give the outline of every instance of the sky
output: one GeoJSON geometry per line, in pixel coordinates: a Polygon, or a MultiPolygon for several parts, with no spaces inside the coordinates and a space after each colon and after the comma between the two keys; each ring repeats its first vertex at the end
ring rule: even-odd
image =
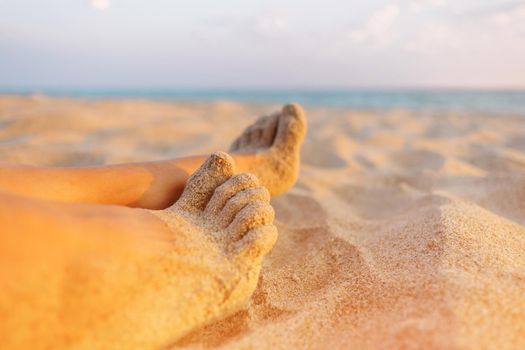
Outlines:
{"type": "Polygon", "coordinates": [[[89,87],[166,88],[382,88],[444,87],[467,88],[525,88],[525,0],[221,0],[0,0],[0,87],[89,87]]]}

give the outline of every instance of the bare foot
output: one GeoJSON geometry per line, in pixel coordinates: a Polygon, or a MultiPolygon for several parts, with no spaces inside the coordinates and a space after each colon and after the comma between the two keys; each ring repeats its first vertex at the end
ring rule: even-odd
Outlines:
{"type": "Polygon", "coordinates": [[[307,128],[307,123],[303,109],[297,103],[284,106],[281,112],[260,118],[239,136],[230,147],[231,154],[240,155],[245,154],[251,156],[255,155],[255,161],[251,160],[246,167],[248,171],[256,175],[260,180],[262,185],[266,187],[272,195],[278,195],[286,191],[294,185],[298,177],[300,162],[300,150],[307,128]]]}
{"type": "MultiPolygon", "coordinates": [[[[190,178],[180,199],[166,210],[143,210],[146,215],[138,217],[154,222],[150,227],[162,227],[162,234],[146,232],[135,242],[144,246],[113,250],[104,248],[97,250],[98,244],[82,238],[77,245],[88,244],[85,251],[78,248],[75,240],[73,253],[68,253],[63,264],[60,256],[50,258],[49,266],[64,265],[56,276],[53,269],[37,268],[35,274],[49,274],[50,286],[31,283],[34,276],[25,277],[29,286],[37,286],[42,299],[34,298],[9,280],[7,291],[17,296],[21,306],[6,308],[15,314],[0,319],[0,331],[3,346],[7,337],[7,348],[18,349],[164,349],[191,330],[236,311],[252,294],[257,284],[263,256],[271,249],[277,239],[277,231],[273,223],[274,213],[269,203],[270,195],[253,174],[234,174],[234,160],[227,154],[219,152],[210,156],[190,178]]],[[[10,300],[0,293],[0,306],[5,307],[10,300]]],[[[114,234],[108,228],[108,247],[114,234]]],[[[89,216],[89,211],[82,209],[84,215],[89,216]]]]}
{"type": "Polygon", "coordinates": [[[155,319],[155,327],[164,326],[166,331],[160,330],[155,335],[162,338],[162,333],[174,340],[190,330],[216,318],[225,316],[235,311],[250,297],[256,286],[263,256],[271,249],[277,239],[277,231],[273,224],[274,212],[269,204],[270,196],[267,190],[260,186],[258,179],[254,175],[245,173],[234,175],[234,161],[227,153],[218,152],[210,156],[202,166],[191,176],[181,197],[173,206],[161,211],[150,211],[165,221],[174,234],[174,246],[173,257],[166,260],[166,270],[175,272],[171,276],[169,301],[165,305],[155,319]]]}

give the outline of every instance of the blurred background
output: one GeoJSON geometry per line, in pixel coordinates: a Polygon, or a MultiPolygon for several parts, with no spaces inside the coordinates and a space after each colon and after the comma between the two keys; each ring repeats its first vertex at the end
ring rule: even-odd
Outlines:
{"type": "Polygon", "coordinates": [[[293,100],[307,104],[381,108],[402,107],[416,108],[425,107],[462,109],[519,113],[525,112],[525,13],[525,0],[372,0],[366,1],[320,0],[255,1],[169,0],[0,0],[0,92],[93,97],[142,97],[184,100],[208,100],[223,99],[277,103],[293,100]]]}

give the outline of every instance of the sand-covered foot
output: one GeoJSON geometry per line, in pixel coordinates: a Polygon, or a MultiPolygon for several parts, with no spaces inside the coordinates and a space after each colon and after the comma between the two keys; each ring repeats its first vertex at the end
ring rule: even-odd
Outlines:
{"type": "MultiPolygon", "coordinates": [[[[294,185],[298,177],[300,162],[300,150],[307,128],[307,123],[303,109],[297,104],[288,104],[281,111],[271,115],[262,117],[244,131],[233,143],[229,150],[233,154],[249,156],[250,160],[245,164],[240,164],[250,172],[256,175],[272,195],[278,195],[286,191],[294,185]],[[251,158],[252,154],[255,158],[255,162],[251,158]]],[[[241,163],[243,158],[238,158],[241,163]]]]}
{"type": "Polygon", "coordinates": [[[235,175],[233,159],[227,153],[217,152],[210,156],[204,164],[191,176],[181,197],[172,207],[161,211],[151,211],[165,222],[173,233],[173,256],[166,260],[166,270],[173,271],[170,294],[169,311],[158,316],[156,328],[164,321],[169,336],[175,339],[190,330],[219,317],[226,316],[240,307],[250,297],[256,286],[263,256],[271,249],[276,240],[277,231],[273,224],[274,212],[269,203],[270,195],[253,174],[243,173],[235,175]]]}

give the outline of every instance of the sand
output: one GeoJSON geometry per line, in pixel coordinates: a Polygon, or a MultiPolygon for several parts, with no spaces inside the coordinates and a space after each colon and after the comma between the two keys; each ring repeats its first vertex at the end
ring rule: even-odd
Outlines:
{"type": "MultiPolygon", "coordinates": [[[[302,151],[302,166],[299,181],[291,191],[272,200],[279,236],[274,249],[266,256],[257,288],[246,307],[235,314],[189,334],[172,345],[171,349],[278,349],[301,348],[324,349],[399,349],[422,348],[519,349],[525,346],[525,118],[500,115],[390,111],[354,111],[342,109],[308,108],[309,132],[302,151]]],[[[238,134],[258,116],[279,109],[277,105],[247,105],[228,102],[206,103],[169,103],[133,100],[88,102],[35,96],[31,97],[0,97],[0,159],[4,161],[48,165],[95,165],[161,159],[226,150],[238,134]]]]}

